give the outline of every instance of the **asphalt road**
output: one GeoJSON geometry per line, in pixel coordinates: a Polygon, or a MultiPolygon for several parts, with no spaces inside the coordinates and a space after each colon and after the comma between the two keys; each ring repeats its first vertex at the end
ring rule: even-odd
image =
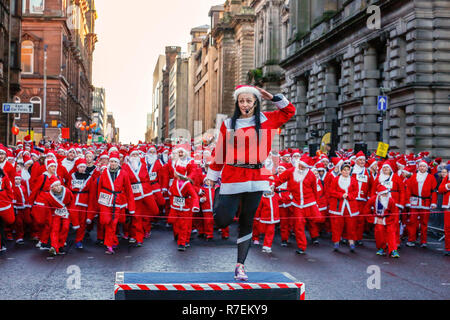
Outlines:
{"type": "MultiPolygon", "coordinates": [[[[236,225],[232,226],[230,240],[222,240],[217,232],[213,242],[207,242],[194,236],[189,249],[185,252],[178,252],[171,231],[161,225],[154,228],[150,239],[145,240],[143,248],[130,247],[126,240],[121,240],[120,248],[114,256],[104,254],[104,248],[94,244],[95,235],[93,231],[85,243],[84,250],[75,249],[73,242],[74,234],[71,230],[68,243],[68,254],[63,256],[49,257],[46,251],[40,251],[34,247],[34,242],[28,241],[24,246],[18,247],[12,242],[8,242],[7,251],[0,254],[0,300],[106,300],[113,299],[115,273],[119,271],[152,272],[233,272],[236,258],[236,225]]],[[[309,245],[306,255],[300,256],[295,253],[294,239],[291,240],[291,246],[286,248],[280,246],[280,238],[277,232],[271,254],[261,253],[261,247],[252,246],[246,264],[246,271],[287,272],[306,284],[306,299],[333,300],[370,300],[375,299],[392,300],[416,299],[423,300],[450,299],[450,257],[443,256],[443,243],[431,238],[428,249],[402,247],[400,251],[401,259],[376,256],[374,240],[366,239],[363,247],[357,247],[356,253],[351,253],[344,245],[339,253],[332,252],[332,245],[329,239],[322,239],[318,246],[309,245]],[[376,278],[378,270],[380,277],[376,278]]]]}

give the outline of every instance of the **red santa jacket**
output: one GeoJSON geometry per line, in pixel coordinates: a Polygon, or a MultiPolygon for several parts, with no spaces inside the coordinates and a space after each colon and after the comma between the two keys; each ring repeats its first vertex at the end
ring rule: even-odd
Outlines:
{"type": "Polygon", "coordinates": [[[231,119],[223,120],[220,130],[213,161],[209,166],[207,175],[208,179],[216,182],[221,175],[221,181],[220,194],[235,194],[245,192],[266,191],[270,191],[269,182],[266,175],[262,174],[262,170],[233,166],[233,164],[258,164],[262,166],[272,150],[272,141],[278,130],[282,126],[294,116],[296,111],[295,107],[283,96],[281,101],[275,103],[279,110],[268,112],[261,112],[260,116],[261,128],[259,139],[255,129],[255,118],[237,119],[235,129],[233,133],[231,119]]]}
{"type": "Polygon", "coordinates": [[[446,209],[450,209],[450,184],[449,175],[447,175],[442,181],[439,187],[438,192],[442,194],[443,194],[443,199],[442,208],[446,209]]]}
{"type": "Polygon", "coordinates": [[[0,163],[0,169],[4,170],[3,171],[8,177],[10,181],[14,181],[16,170],[15,168],[6,158],[3,163],[0,163]]]}
{"type": "Polygon", "coordinates": [[[13,202],[15,210],[16,209],[20,209],[18,210],[24,209],[28,207],[28,195],[27,191],[26,186],[22,184],[18,185],[14,184],[13,188],[14,198],[13,202]]]}
{"type": "Polygon", "coordinates": [[[45,204],[50,210],[53,216],[59,216],[62,218],[67,219],[70,217],[70,213],[68,209],[73,199],[73,195],[69,189],[63,186],[61,198],[60,198],[51,191],[45,193],[43,198],[45,204]]]}
{"type": "Polygon", "coordinates": [[[14,194],[13,190],[12,185],[8,176],[8,175],[4,174],[0,174],[0,212],[2,211],[9,210],[12,206],[12,205],[14,198],[14,194]]]}
{"type": "Polygon", "coordinates": [[[406,185],[406,206],[417,209],[429,209],[432,204],[437,205],[437,193],[435,192],[437,187],[437,183],[435,177],[432,175],[427,173],[427,175],[422,184],[417,181],[417,173],[407,180],[406,185]]]}
{"type": "MultiPolygon", "coordinates": [[[[279,206],[283,208],[287,208],[291,206],[292,204],[292,196],[288,189],[287,188],[287,182],[285,182],[276,187],[275,191],[277,192],[280,198],[279,202],[279,206]]],[[[279,179],[279,175],[275,175],[275,180],[279,179]]]]}
{"type": "Polygon", "coordinates": [[[391,224],[398,223],[399,215],[399,211],[397,206],[395,202],[392,197],[389,197],[387,207],[384,207],[382,203],[379,200],[379,195],[374,195],[369,199],[364,208],[364,215],[366,216],[366,220],[370,223],[385,225],[389,225],[391,224]]]}
{"type": "Polygon", "coordinates": [[[312,206],[317,204],[317,180],[313,172],[309,168],[303,180],[298,182],[294,180],[298,170],[296,168],[292,168],[285,171],[276,179],[275,186],[277,187],[283,183],[287,182],[287,189],[291,193],[292,197],[292,205],[299,208],[304,208],[312,206]]]}
{"type": "Polygon", "coordinates": [[[140,200],[153,195],[154,191],[150,183],[150,177],[144,162],[141,161],[136,171],[133,170],[129,164],[124,164],[122,169],[125,170],[129,177],[135,201],[140,200]]]}
{"type": "Polygon", "coordinates": [[[371,188],[373,183],[373,179],[368,169],[364,168],[361,172],[355,172],[356,168],[356,164],[352,171],[352,175],[358,182],[358,194],[356,200],[361,201],[367,201],[370,197],[371,188]]]}
{"type": "Polygon", "coordinates": [[[169,190],[170,199],[171,203],[171,208],[180,211],[188,211],[192,210],[194,212],[199,212],[199,199],[197,194],[192,184],[188,181],[183,181],[175,178],[169,190]]]}
{"type": "Polygon", "coordinates": [[[199,200],[202,213],[203,212],[213,212],[213,208],[215,193],[215,188],[210,186],[203,186],[199,189],[202,191],[199,200]]]}
{"type": "MultiPolygon", "coordinates": [[[[390,195],[394,200],[396,204],[400,209],[404,209],[405,203],[405,196],[406,190],[401,178],[397,174],[393,173],[388,179],[384,180],[381,184],[388,188],[390,195]]],[[[381,174],[379,173],[376,178],[372,186],[371,196],[375,195],[377,188],[380,183],[381,174]]]]}
{"type": "Polygon", "coordinates": [[[126,170],[119,168],[116,178],[113,183],[109,168],[106,168],[103,172],[100,178],[98,186],[98,204],[101,206],[108,207],[114,210],[114,208],[120,208],[120,209],[128,207],[129,213],[134,215],[135,209],[135,202],[130,180],[126,170]]]}
{"type": "Polygon", "coordinates": [[[350,176],[350,183],[347,190],[342,189],[339,182],[341,178],[341,175],[338,175],[331,183],[328,191],[329,197],[329,213],[337,215],[343,215],[345,208],[347,208],[349,212],[350,216],[355,216],[359,215],[359,207],[356,199],[358,194],[358,183],[355,178],[350,176]],[[347,199],[344,199],[343,196],[346,192],[348,195],[347,199]]]}
{"type": "Polygon", "coordinates": [[[259,223],[270,224],[275,224],[280,222],[279,208],[279,204],[280,198],[277,193],[272,194],[263,194],[260,204],[255,215],[259,218],[259,223]]]}
{"type": "Polygon", "coordinates": [[[328,208],[328,198],[325,193],[325,184],[323,180],[317,179],[317,204],[319,211],[326,211],[328,208]]]}
{"type": "Polygon", "coordinates": [[[147,168],[151,185],[154,193],[158,192],[162,192],[161,186],[163,185],[163,179],[164,175],[163,170],[164,165],[162,163],[160,159],[156,159],[155,162],[151,163],[147,163],[147,168]]]}
{"type": "Polygon", "coordinates": [[[38,205],[43,206],[45,205],[43,201],[43,196],[45,193],[50,191],[50,184],[51,186],[50,178],[50,174],[46,171],[38,177],[35,182],[32,189],[29,199],[29,204],[33,206],[34,205],[38,205]]]}
{"type": "Polygon", "coordinates": [[[79,206],[88,208],[92,209],[93,207],[92,201],[96,198],[91,196],[94,194],[93,182],[94,180],[92,176],[87,174],[87,179],[80,178],[80,175],[74,172],[71,175],[68,182],[68,188],[72,193],[74,197],[74,202],[73,200],[72,206],[79,206]]]}

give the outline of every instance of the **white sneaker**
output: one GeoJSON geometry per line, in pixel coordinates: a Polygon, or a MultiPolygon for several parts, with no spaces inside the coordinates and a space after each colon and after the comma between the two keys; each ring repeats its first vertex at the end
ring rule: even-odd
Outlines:
{"type": "Polygon", "coordinates": [[[263,246],[262,251],[264,253],[272,253],[272,249],[269,247],[263,246]]]}
{"type": "Polygon", "coordinates": [[[260,245],[260,244],[259,240],[254,240],[253,243],[255,245],[260,245]]]}
{"type": "Polygon", "coordinates": [[[41,246],[41,241],[37,241],[39,242],[35,245],[36,248],[40,248],[41,246]]]}
{"type": "Polygon", "coordinates": [[[6,251],[7,249],[7,248],[3,246],[4,247],[0,247],[0,252],[6,251]]]}
{"type": "Polygon", "coordinates": [[[197,234],[198,232],[198,230],[197,229],[193,229],[192,232],[192,234],[197,234]]]}
{"type": "Polygon", "coordinates": [[[240,281],[248,281],[248,276],[246,275],[244,265],[241,264],[237,264],[235,270],[235,280],[240,281]]]}
{"type": "Polygon", "coordinates": [[[129,243],[136,243],[136,239],[132,238],[130,238],[129,241],[129,243]]]}

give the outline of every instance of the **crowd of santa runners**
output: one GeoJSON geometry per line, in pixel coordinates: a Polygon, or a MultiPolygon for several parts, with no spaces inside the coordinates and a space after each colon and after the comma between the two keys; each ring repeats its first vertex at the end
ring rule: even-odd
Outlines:
{"type": "MultiPolygon", "coordinates": [[[[33,241],[37,250],[45,250],[51,255],[67,254],[69,229],[74,229],[74,247],[81,251],[86,237],[92,237],[98,245],[104,246],[106,254],[114,254],[119,246],[119,239],[127,239],[130,244],[139,247],[152,240],[152,224],[163,223],[172,230],[177,250],[185,252],[194,236],[208,241],[220,237],[227,240],[230,236],[229,228],[220,229],[217,234],[213,215],[215,194],[220,191],[220,180],[212,186],[206,178],[209,165],[215,156],[215,143],[195,145],[190,141],[154,145],[140,142],[136,145],[110,144],[82,144],[45,142],[35,145],[28,136],[11,149],[0,144],[0,222],[1,252],[5,252],[7,241],[14,241],[19,248],[27,241],[33,241]]],[[[428,223],[431,213],[444,215],[445,255],[450,255],[450,182],[448,176],[450,164],[425,152],[405,154],[390,152],[386,158],[351,150],[341,150],[331,157],[320,151],[313,155],[298,149],[288,149],[277,152],[271,152],[262,169],[270,184],[270,189],[264,192],[254,219],[252,239],[254,245],[261,245],[262,252],[271,253],[276,232],[280,232],[281,242],[274,247],[293,246],[298,254],[304,254],[325,239],[331,238],[333,251],[348,250],[356,253],[366,235],[374,235],[378,255],[399,258],[399,246],[427,248],[428,223]]]]}

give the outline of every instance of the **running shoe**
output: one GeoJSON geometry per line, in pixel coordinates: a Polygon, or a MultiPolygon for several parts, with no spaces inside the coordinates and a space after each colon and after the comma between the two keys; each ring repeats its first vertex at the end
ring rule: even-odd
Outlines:
{"type": "Polygon", "coordinates": [[[234,275],[235,280],[240,281],[248,281],[248,277],[245,272],[245,268],[243,264],[237,264],[235,270],[235,277],[234,275]]]}

